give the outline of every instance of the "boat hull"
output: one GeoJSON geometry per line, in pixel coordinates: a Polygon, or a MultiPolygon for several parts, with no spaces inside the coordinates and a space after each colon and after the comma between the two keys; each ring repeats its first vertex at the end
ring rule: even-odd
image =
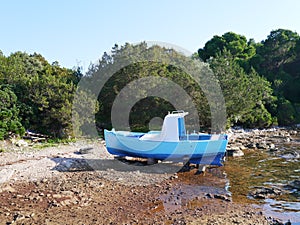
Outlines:
{"type": "Polygon", "coordinates": [[[129,132],[126,133],[104,130],[107,151],[111,154],[121,156],[126,156],[146,158],[154,158],[152,159],[180,162],[188,162],[197,164],[212,165],[222,165],[223,159],[225,154],[228,141],[226,135],[219,136],[219,138],[215,140],[190,140],[186,139],[175,142],[167,141],[163,141],[139,140],[145,134],[129,132]]]}

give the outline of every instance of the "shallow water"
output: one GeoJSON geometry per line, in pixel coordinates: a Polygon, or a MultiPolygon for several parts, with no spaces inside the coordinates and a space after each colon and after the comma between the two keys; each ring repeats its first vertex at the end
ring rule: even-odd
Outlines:
{"type": "Polygon", "coordinates": [[[249,203],[257,205],[262,208],[266,216],[268,216],[279,219],[283,222],[291,221],[293,225],[300,225],[300,141],[294,141],[287,144],[280,144],[276,151],[246,150],[244,156],[234,158],[228,157],[223,167],[208,168],[204,175],[195,176],[195,170],[187,172],[179,173],[174,187],[160,197],[163,204],[162,207],[165,211],[173,211],[182,207],[186,207],[190,208],[197,207],[198,201],[193,201],[199,197],[203,197],[219,195],[238,203],[249,203]],[[276,190],[275,194],[267,195],[263,195],[264,198],[255,198],[250,194],[260,190],[276,190]],[[299,181],[294,188],[293,184],[294,181],[299,181]]]}
{"type": "Polygon", "coordinates": [[[294,224],[300,223],[300,192],[299,187],[296,188],[290,185],[294,180],[300,180],[300,141],[294,141],[287,144],[281,144],[276,152],[264,151],[258,150],[245,152],[245,156],[238,158],[228,158],[225,164],[222,168],[225,172],[229,181],[229,190],[232,194],[233,201],[238,202],[249,202],[254,204],[258,204],[262,206],[267,216],[271,216],[280,219],[285,222],[289,220],[294,224]],[[280,190],[279,194],[270,195],[263,199],[257,199],[250,195],[262,187],[280,190]]]}

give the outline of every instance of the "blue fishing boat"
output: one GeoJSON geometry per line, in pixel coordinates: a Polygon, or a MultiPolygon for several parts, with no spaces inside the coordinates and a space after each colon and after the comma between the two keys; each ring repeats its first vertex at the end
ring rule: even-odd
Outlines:
{"type": "Polygon", "coordinates": [[[146,133],[125,131],[108,130],[104,130],[104,135],[106,143],[106,147],[109,153],[118,156],[126,156],[142,158],[148,158],[158,160],[164,160],[168,161],[190,163],[206,165],[216,165],[221,166],[224,158],[228,141],[228,136],[225,134],[217,134],[197,133],[187,134],[185,126],[184,117],[189,113],[182,111],[175,111],[165,116],[161,131],[150,131],[146,133]]]}

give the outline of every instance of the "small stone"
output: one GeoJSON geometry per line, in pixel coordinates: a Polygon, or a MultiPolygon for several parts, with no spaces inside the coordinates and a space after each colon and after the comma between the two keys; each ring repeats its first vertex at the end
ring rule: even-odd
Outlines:
{"type": "Polygon", "coordinates": [[[61,191],[61,194],[66,196],[70,196],[74,194],[73,193],[72,191],[61,191]]]}
{"type": "Polygon", "coordinates": [[[45,178],[41,180],[41,183],[45,183],[49,180],[45,178]]]}
{"type": "Polygon", "coordinates": [[[21,220],[25,218],[25,216],[21,214],[18,213],[14,215],[14,221],[21,220]]]}
{"type": "Polygon", "coordinates": [[[157,164],[158,161],[156,159],[152,158],[147,158],[147,165],[152,165],[157,164]]]}
{"type": "Polygon", "coordinates": [[[24,140],[20,139],[22,140],[18,140],[15,144],[17,145],[15,146],[22,147],[28,147],[28,143],[24,140]]]}
{"type": "Polygon", "coordinates": [[[210,193],[207,193],[205,196],[209,198],[214,198],[214,195],[210,193]]]}
{"type": "Polygon", "coordinates": [[[269,148],[270,150],[274,150],[275,148],[275,144],[271,143],[270,145],[269,143],[269,148]]]}
{"type": "Polygon", "coordinates": [[[239,157],[244,156],[244,152],[240,150],[232,150],[231,149],[227,150],[227,152],[228,156],[237,157],[239,157]]]}
{"type": "Polygon", "coordinates": [[[255,144],[257,143],[249,143],[251,144],[247,144],[246,147],[251,149],[255,149],[257,145],[255,144]]]}
{"type": "Polygon", "coordinates": [[[238,150],[240,150],[240,147],[238,146],[231,146],[229,149],[233,151],[238,150]]]}
{"type": "Polygon", "coordinates": [[[227,201],[231,201],[227,196],[223,195],[216,194],[215,193],[214,198],[223,200],[227,201]]]}
{"type": "Polygon", "coordinates": [[[170,179],[171,180],[178,179],[178,175],[177,174],[170,176],[169,180],[170,179]]]}
{"type": "Polygon", "coordinates": [[[53,194],[53,198],[62,198],[62,195],[60,194],[53,194]]]}
{"type": "Polygon", "coordinates": [[[246,150],[247,149],[246,146],[242,145],[240,146],[240,150],[246,150]]]}
{"type": "Polygon", "coordinates": [[[90,151],[94,148],[90,147],[85,147],[87,148],[83,148],[79,149],[79,153],[82,154],[86,154],[90,153],[90,151]]]}
{"type": "Polygon", "coordinates": [[[262,143],[257,143],[256,147],[259,149],[268,149],[269,148],[267,144],[264,142],[260,142],[262,143]]]}

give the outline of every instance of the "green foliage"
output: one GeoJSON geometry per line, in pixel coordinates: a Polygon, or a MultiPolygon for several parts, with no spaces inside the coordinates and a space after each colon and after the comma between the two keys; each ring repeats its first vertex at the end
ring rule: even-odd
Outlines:
{"type": "Polygon", "coordinates": [[[137,102],[131,110],[130,114],[129,123],[133,131],[142,132],[146,132],[150,130],[149,125],[149,124],[151,120],[154,116],[159,118],[164,119],[166,112],[175,110],[174,106],[165,100],[157,97],[148,97],[137,102]]]}
{"type": "Polygon", "coordinates": [[[277,97],[278,101],[276,102],[277,106],[276,110],[272,114],[277,117],[279,125],[289,125],[293,123],[300,122],[298,113],[295,109],[293,105],[300,102],[300,80],[299,78],[300,72],[299,68],[300,64],[300,36],[295,32],[283,29],[278,29],[271,32],[267,39],[261,42],[261,45],[257,47],[257,54],[250,60],[252,65],[258,73],[265,77],[271,82],[274,93],[277,97]]]}
{"type": "Polygon", "coordinates": [[[255,54],[256,50],[255,45],[256,45],[253,39],[247,40],[245,36],[236,34],[232,32],[228,32],[220,36],[215,36],[205,44],[204,48],[198,50],[198,54],[200,58],[204,61],[206,61],[211,58],[213,58],[217,56],[217,54],[221,54],[225,51],[230,51],[233,57],[242,64],[246,67],[247,65],[247,60],[251,58],[255,54]]]}
{"type": "MultiPolygon", "coordinates": [[[[67,137],[72,134],[72,124],[71,120],[72,114],[72,106],[73,96],[76,86],[81,76],[79,69],[76,71],[60,67],[57,62],[51,65],[39,54],[28,55],[27,53],[17,52],[7,57],[0,57],[0,79],[4,84],[8,84],[17,97],[17,101],[16,104],[19,111],[18,115],[22,124],[27,129],[57,137],[67,137]]],[[[19,125],[18,124],[11,125],[15,127],[19,125]]]]}
{"type": "Polygon", "coordinates": [[[73,131],[75,136],[86,136],[90,133],[89,129],[95,124],[95,117],[94,115],[98,112],[100,105],[98,101],[96,101],[97,98],[92,94],[90,90],[82,90],[76,92],[77,94],[74,99],[73,102],[72,123],[73,121],[73,131]],[[92,116],[90,115],[86,109],[94,109],[92,116]]]}
{"type": "MultiPolygon", "coordinates": [[[[268,91],[269,98],[263,100],[262,103],[256,104],[255,110],[248,114],[250,120],[243,120],[240,115],[236,118],[243,124],[249,126],[253,123],[257,126],[268,126],[270,123],[284,125],[300,122],[300,117],[299,112],[295,109],[295,105],[300,102],[300,38],[297,33],[289,30],[282,29],[272,30],[266,40],[256,44],[252,38],[247,42],[246,37],[229,32],[221,36],[215,36],[205,44],[204,48],[198,50],[199,57],[204,60],[213,59],[220,55],[226,57],[230,51],[232,60],[243,68],[247,74],[252,74],[255,70],[258,76],[254,75],[256,82],[251,81],[250,86],[256,85],[265,87],[268,91]],[[266,83],[265,79],[258,81],[258,77],[265,77],[270,83],[266,83]],[[285,110],[288,110],[288,115],[285,114],[285,110]],[[267,112],[271,113],[271,118],[270,116],[267,112]],[[270,96],[272,92],[274,96],[270,96]]],[[[235,76],[238,82],[241,72],[237,72],[235,76]]],[[[237,93],[243,93],[242,90],[237,90],[237,93]]],[[[228,108],[230,110],[231,103],[229,101],[228,108]]],[[[234,103],[239,100],[232,98],[234,103]]],[[[235,111],[243,112],[242,108],[235,111]]],[[[231,68],[236,71],[236,65],[231,68]]],[[[228,115],[235,117],[235,113],[228,115]]],[[[239,89],[238,86],[233,89],[239,89]]]]}
{"type": "MultiPolygon", "coordinates": [[[[149,47],[145,42],[138,45],[126,44],[122,46],[115,45],[112,49],[112,54],[104,53],[98,63],[91,66],[85,77],[88,83],[93,83],[90,90],[81,90],[73,99],[78,84],[83,75],[79,68],[75,69],[62,68],[58,62],[49,63],[42,55],[35,53],[31,55],[23,52],[16,52],[6,57],[0,50],[0,139],[7,138],[10,134],[22,135],[26,129],[50,135],[54,138],[69,138],[73,133],[72,123],[75,127],[74,132],[84,136],[96,122],[97,128],[111,128],[111,109],[116,98],[128,84],[132,83],[138,79],[152,77],[169,79],[183,89],[190,97],[198,112],[200,127],[207,128],[211,127],[212,108],[218,108],[217,103],[209,105],[207,92],[214,94],[210,85],[203,77],[191,77],[192,72],[198,69],[194,62],[199,58],[207,63],[201,63],[201,69],[205,72],[209,65],[213,70],[221,87],[226,101],[228,125],[241,125],[249,127],[266,127],[273,124],[288,125],[300,122],[300,36],[295,32],[283,29],[278,29],[270,32],[267,38],[259,43],[242,35],[228,32],[220,36],[215,36],[189,58],[173,50],[156,46],[149,47]],[[98,101],[95,101],[99,82],[110,74],[114,74],[106,82],[98,97],[98,101]],[[85,109],[92,106],[94,110],[90,116],[85,109]],[[111,68],[119,68],[116,72],[111,68]],[[197,83],[201,82],[201,89],[197,83]]],[[[129,122],[131,129],[142,131],[148,130],[151,119],[155,117],[163,118],[166,113],[177,107],[166,99],[153,95],[141,99],[131,108],[129,122]]],[[[141,96],[148,90],[153,90],[163,84],[164,80],[154,79],[142,85],[138,84],[140,88],[132,93],[141,96]]],[[[176,93],[172,96],[179,99],[180,95],[176,93]]],[[[171,87],[167,92],[173,91],[171,87]]],[[[210,73],[205,73],[208,78],[210,73]]],[[[191,108],[187,107],[186,112],[191,108]]]]}
{"type": "Polygon", "coordinates": [[[11,134],[16,134],[20,135],[24,134],[25,130],[20,121],[19,116],[19,111],[16,104],[17,102],[17,97],[8,85],[0,85],[0,140],[6,138],[11,134]]]}
{"type": "Polygon", "coordinates": [[[232,125],[237,124],[244,124],[248,126],[257,126],[262,127],[272,125],[272,118],[270,114],[266,109],[264,105],[267,102],[272,102],[271,97],[272,91],[268,82],[253,70],[248,75],[244,70],[235,60],[233,55],[229,51],[225,50],[222,54],[218,54],[215,58],[211,60],[210,64],[215,74],[219,80],[223,93],[225,99],[228,122],[232,125]]]}
{"type": "MultiPolygon", "coordinates": [[[[195,66],[190,58],[186,57],[172,49],[167,49],[156,46],[149,47],[144,43],[137,45],[133,45],[127,44],[121,47],[117,46],[114,47],[111,55],[104,54],[101,60],[96,65],[92,65],[88,73],[92,81],[99,79],[109,73],[111,68],[115,67],[120,63],[125,65],[111,76],[105,84],[99,95],[100,109],[96,116],[97,126],[103,128],[111,128],[111,114],[113,103],[116,98],[127,85],[139,79],[153,77],[159,77],[164,78],[177,84],[191,97],[192,101],[196,106],[199,112],[199,117],[201,122],[200,126],[208,126],[210,123],[208,103],[202,91],[196,81],[183,69],[192,70],[195,66]],[[139,60],[149,58],[157,60],[139,60]],[[126,64],[135,60],[137,62],[126,64]]],[[[163,118],[168,112],[174,110],[175,106],[169,103],[163,98],[150,96],[144,97],[138,102],[134,106],[131,110],[129,122],[132,130],[148,130],[150,118],[159,117],[163,118]]],[[[152,79],[145,83],[139,82],[138,87],[128,94],[134,96],[144,96],[147,90],[153,90],[165,81],[152,79]]],[[[174,93],[171,97],[174,99],[181,98],[180,93],[174,93]]],[[[170,93],[175,90],[169,89],[159,91],[170,93]]],[[[128,127],[113,127],[117,129],[128,129],[128,127]]],[[[190,106],[186,106],[185,110],[188,111],[190,106]]],[[[131,100],[128,96],[125,100],[131,100]]]]}
{"type": "Polygon", "coordinates": [[[300,39],[299,35],[295,32],[289,30],[280,29],[272,31],[269,35],[266,40],[262,41],[262,43],[257,49],[257,54],[255,58],[261,59],[252,64],[257,69],[258,69],[261,74],[269,78],[272,78],[272,73],[277,71],[281,66],[292,61],[296,58],[296,53],[295,49],[297,41],[300,39]]]}
{"type": "Polygon", "coordinates": [[[296,111],[291,102],[287,100],[284,98],[279,98],[278,103],[277,101],[278,109],[277,113],[278,123],[280,125],[290,125],[295,124],[297,115],[296,111]]]}

